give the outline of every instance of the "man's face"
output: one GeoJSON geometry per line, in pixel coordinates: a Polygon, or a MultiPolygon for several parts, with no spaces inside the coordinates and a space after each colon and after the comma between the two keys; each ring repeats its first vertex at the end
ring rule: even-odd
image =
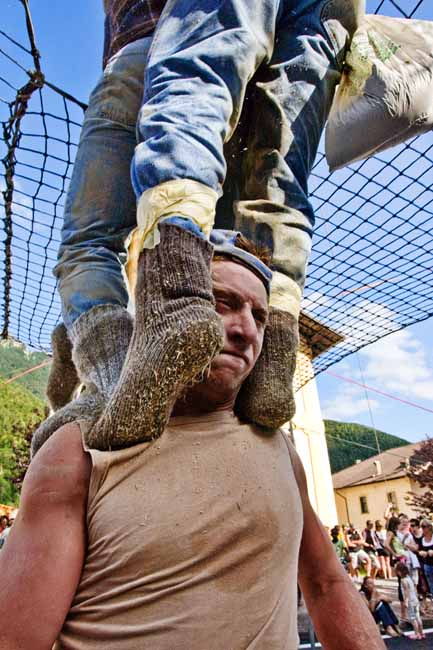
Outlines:
{"type": "Polygon", "coordinates": [[[246,267],[230,260],[217,260],[212,263],[212,278],[217,311],[221,318],[224,326],[224,347],[213,361],[209,372],[201,383],[196,384],[188,391],[187,398],[190,403],[192,396],[195,401],[200,400],[205,408],[219,408],[226,404],[233,403],[242,384],[253,368],[261,352],[265,328],[268,316],[268,302],[266,290],[260,279],[246,267]]]}
{"type": "Polygon", "coordinates": [[[239,388],[245,379],[251,372],[261,352],[265,328],[268,316],[268,304],[266,291],[262,282],[254,273],[247,268],[233,261],[217,260],[212,265],[213,288],[216,304],[216,309],[223,321],[225,335],[223,349],[211,364],[211,374],[222,382],[239,388]]]}
{"type": "Polygon", "coordinates": [[[371,521],[367,521],[366,524],[367,529],[372,529],[373,527],[373,522],[371,521]]]}

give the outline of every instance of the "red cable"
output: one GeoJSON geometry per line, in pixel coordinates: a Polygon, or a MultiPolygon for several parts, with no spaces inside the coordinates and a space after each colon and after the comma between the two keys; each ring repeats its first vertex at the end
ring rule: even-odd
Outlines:
{"type": "Polygon", "coordinates": [[[330,375],[341,380],[357,385],[371,391],[413,407],[420,409],[433,414],[433,409],[428,408],[401,398],[399,398],[393,395],[375,388],[369,386],[365,384],[349,378],[340,375],[329,370],[326,370],[325,373],[330,375]]]}

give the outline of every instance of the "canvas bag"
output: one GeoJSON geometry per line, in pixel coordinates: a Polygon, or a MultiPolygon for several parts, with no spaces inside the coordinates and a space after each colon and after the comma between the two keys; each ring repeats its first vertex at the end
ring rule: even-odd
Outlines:
{"type": "Polygon", "coordinates": [[[354,35],[346,59],[346,67],[336,93],[326,128],[325,143],[326,158],[331,171],[390,147],[433,128],[433,22],[421,20],[402,19],[376,15],[366,15],[354,35]]]}

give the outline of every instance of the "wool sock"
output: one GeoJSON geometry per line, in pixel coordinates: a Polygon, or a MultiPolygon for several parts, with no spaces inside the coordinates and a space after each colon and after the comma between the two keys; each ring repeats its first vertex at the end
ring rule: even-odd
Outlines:
{"type": "Polygon", "coordinates": [[[125,360],[133,329],[133,319],[124,307],[109,304],[94,307],[80,316],[71,329],[70,335],[73,345],[72,357],[81,380],[86,386],[94,385],[105,401],[109,399],[120,376],[123,364],[125,360]]]}
{"type": "Polygon", "coordinates": [[[33,435],[31,446],[33,455],[50,436],[62,426],[67,423],[79,420],[94,422],[99,418],[118,381],[132,334],[132,318],[125,308],[115,305],[100,305],[83,314],[74,324],[70,334],[73,342],[72,357],[78,371],[77,380],[86,386],[86,391],[77,399],[67,404],[42,423],[33,435]]]}
{"type": "Polygon", "coordinates": [[[47,399],[52,410],[56,411],[66,405],[73,398],[74,394],[78,388],[80,381],[75,366],[72,360],[72,345],[67,332],[65,325],[61,323],[56,326],[52,333],[51,340],[53,356],[46,391],[47,399]]]}
{"type": "Polygon", "coordinates": [[[135,297],[136,309],[134,332],[120,380],[101,418],[87,434],[86,442],[91,447],[106,449],[128,446],[161,436],[177,398],[185,386],[204,371],[223,346],[224,336],[222,323],[215,310],[210,269],[213,249],[209,242],[177,226],[162,223],[159,227],[161,240],[155,248],[142,250],[138,262],[135,297]]]}
{"type": "Polygon", "coordinates": [[[52,435],[65,424],[81,420],[94,421],[101,415],[105,406],[105,402],[97,391],[84,391],[77,399],[72,401],[49,417],[37,428],[32,437],[31,444],[31,456],[32,458],[46,441],[52,435]]]}
{"type": "Polygon", "coordinates": [[[290,420],[295,412],[295,403],[293,389],[293,378],[296,366],[296,356],[299,343],[298,322],[290,313],[270,307],[269,320],[265,332],[262,351],[252,371],[243,384],[235,405],[235,411],[240,418],[267,428],[278,428],[290,420]]]}

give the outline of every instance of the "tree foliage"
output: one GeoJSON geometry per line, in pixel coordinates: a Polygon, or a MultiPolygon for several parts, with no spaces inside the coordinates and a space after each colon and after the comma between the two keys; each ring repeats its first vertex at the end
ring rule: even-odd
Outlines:
{"type": "Polygon", "coordinates": [[[332,474],[352,465],[358,460],[364,460],[378,454],[376,439],[376,432],[379,442],[380,451],[409,444],[408,441],[396,436],[380,431],[376,431],[372,428],[360,424],[354,423],[339,422],[332,420],[325,420],[325,430],[329,454],[332,474]]]}
{"type": "MultiPolygon", "coordinates": [[[[47,355],[41,352],[30,352],[21,344],[14,341],[4,341],[0,343],[0,377],[7,379],[18,374],[20,372],[32,368],[49,359],[47,355]]],[[[45,400],[45,390],[49,371],[49,367],[45,367],[34,371],[16,380],[14,384],[22,386],[41,400],[45,400]]]]}
{"type": "Polygon", "coordinates": [[[427,490],[421,494],[410,492],[407,500],[409,505],[422,516],[430,516],[433,511],[433,438],[429,438],[421,443],[419,448],[415,451],[409,461],[409,466],[407,469],[407,476],[422,488],[427,488],[427,490]]]}
{"type": "Polygon", "coordinates": [[[19,495],[22,481],[29,462],[30,441],[32,433],[45,417],[45,408],[43,402],[37,398],[24,388],[16,384],[6,384],[0,381],[0,503],[18,505],[19,495]]]}

